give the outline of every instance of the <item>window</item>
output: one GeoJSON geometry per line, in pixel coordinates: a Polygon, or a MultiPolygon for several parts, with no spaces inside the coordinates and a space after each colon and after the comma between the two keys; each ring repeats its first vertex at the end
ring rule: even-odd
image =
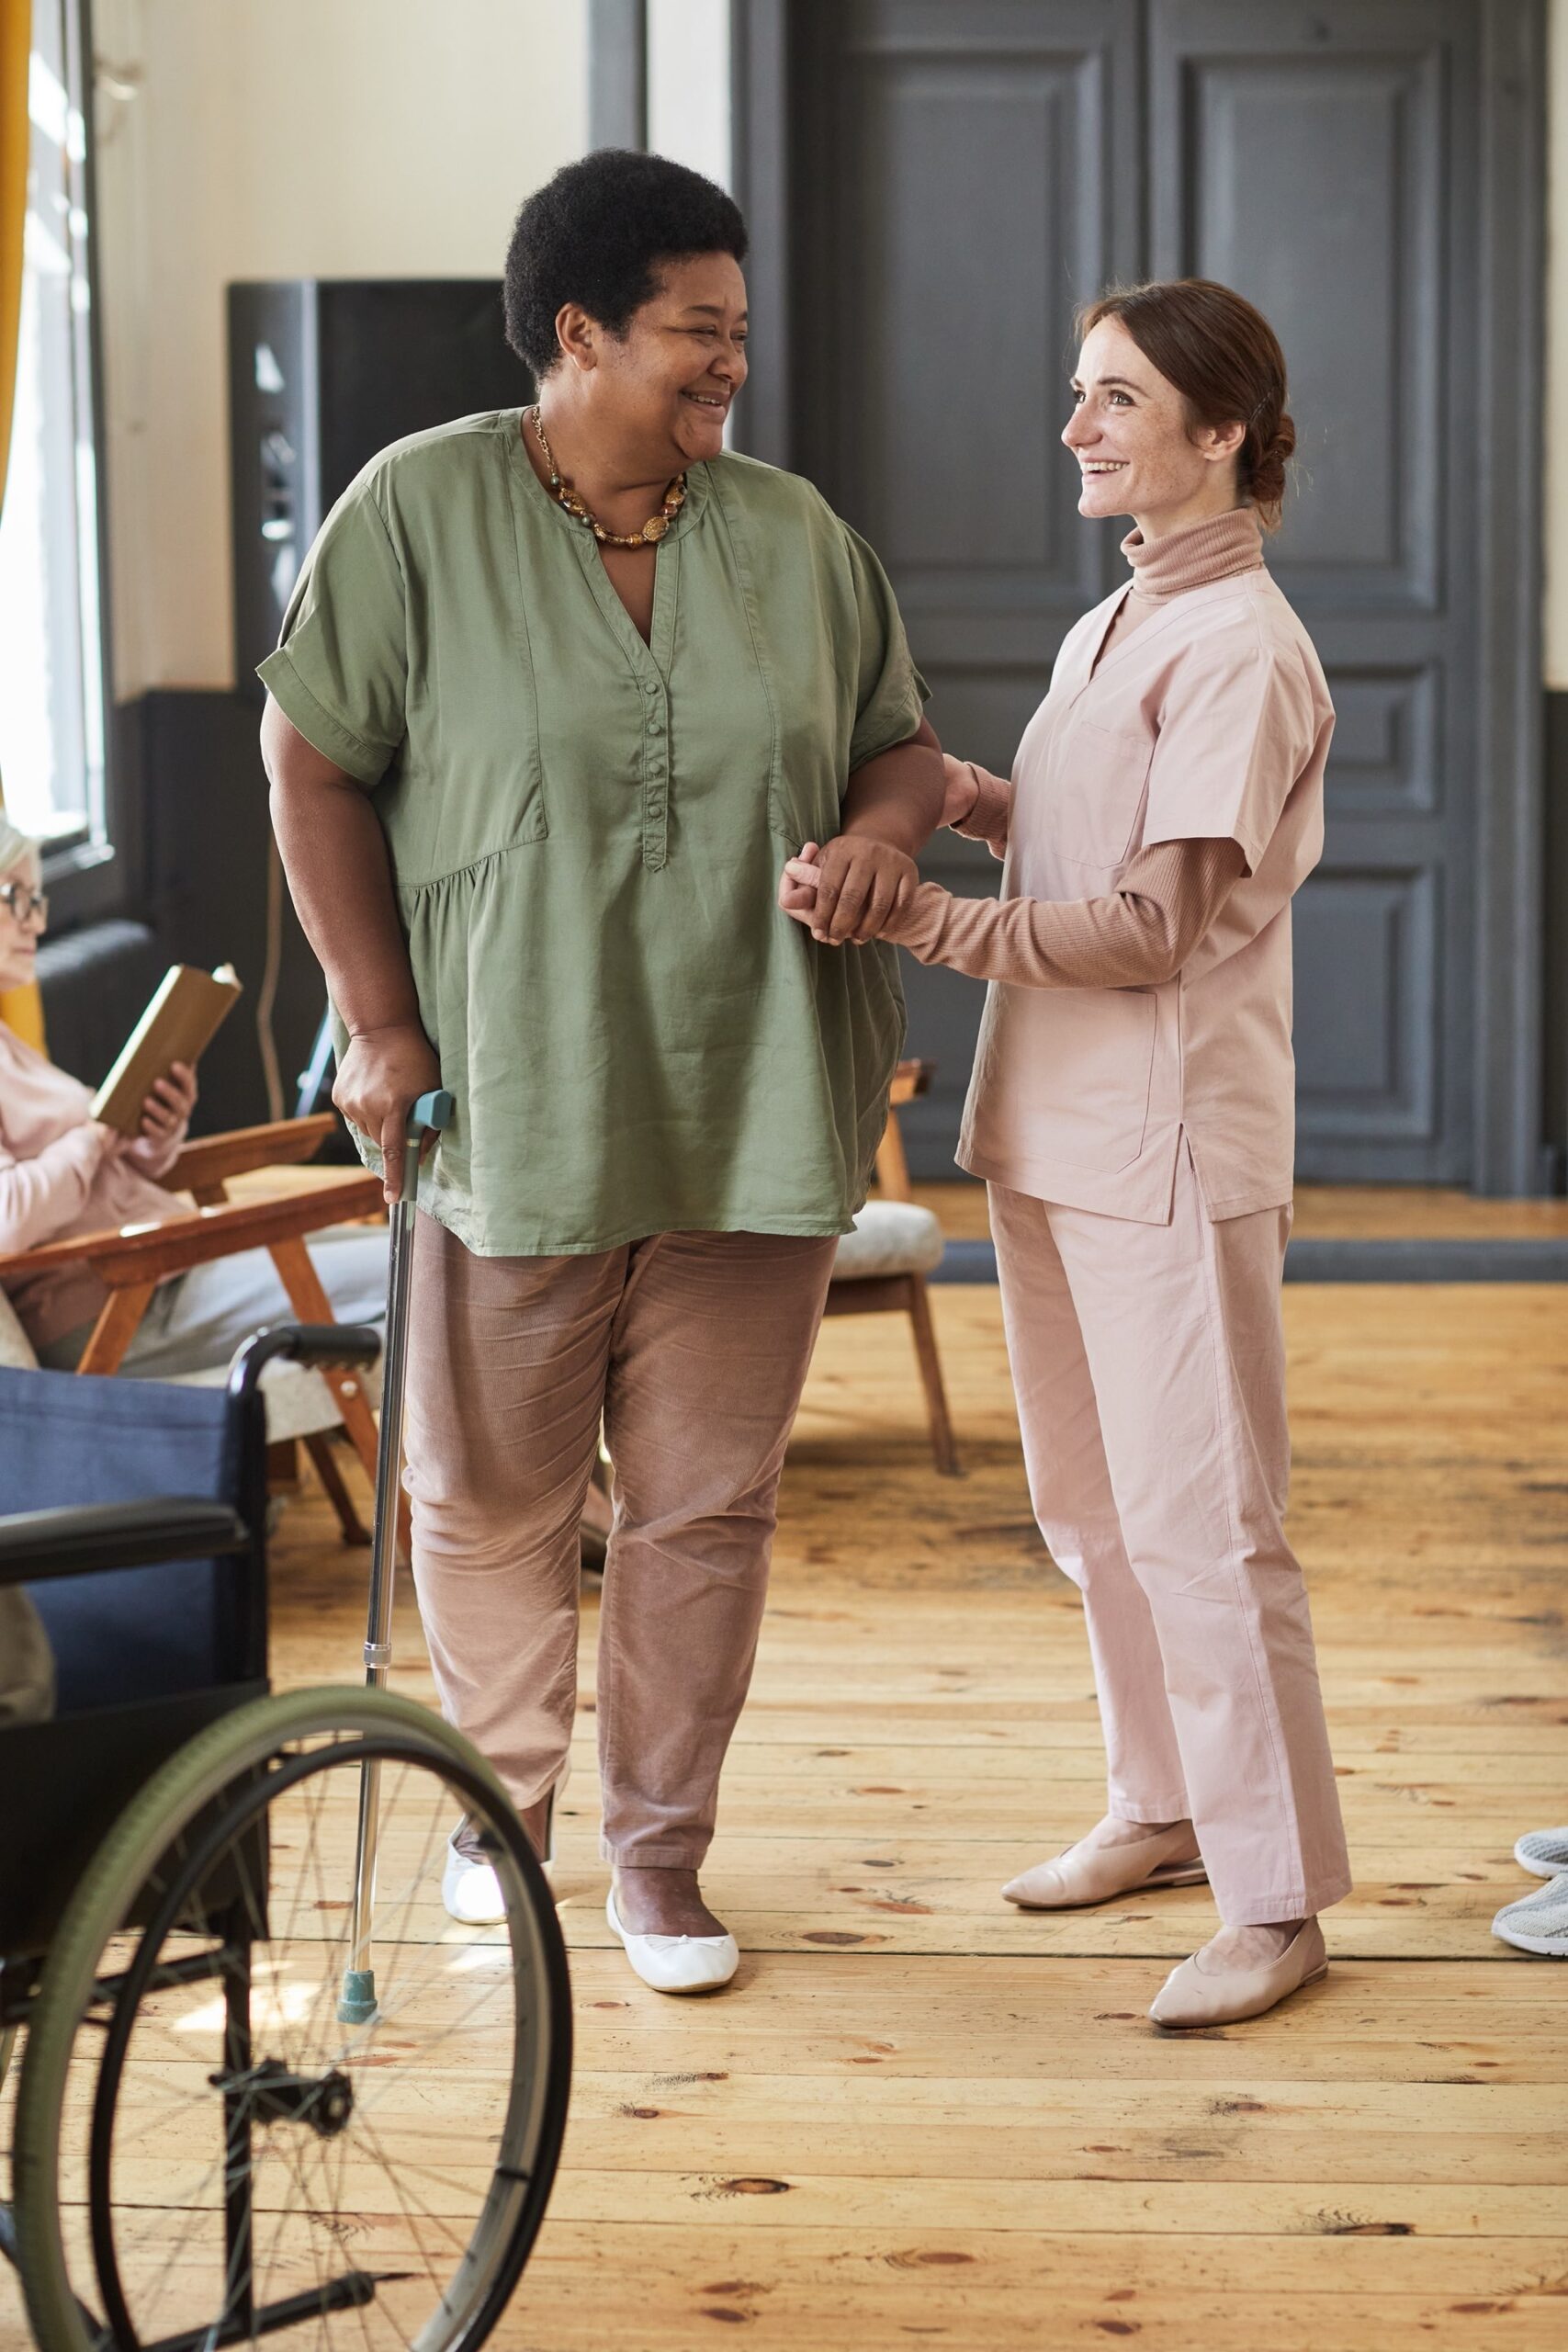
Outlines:
{"type": "Polygon", "coordinates": [[[44,840],[51,888],[75,898],[78,913],[104,894],[71,889],[112,857],[105,755],[106,687],[100,595],[100,497],[92,322],[85,32],[82,0],[35,0],[29,79],[30,149],[17,391],[0,535],[0,764],[8,814],[44,840]]]}

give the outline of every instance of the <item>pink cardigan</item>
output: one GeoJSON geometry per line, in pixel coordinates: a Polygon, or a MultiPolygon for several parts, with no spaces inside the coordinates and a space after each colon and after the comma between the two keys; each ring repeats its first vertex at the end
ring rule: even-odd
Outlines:
{"type": "MultiPolygon", "coordinates": [[[[185,1204],[152,1180],[173,1165],[185,1134],[156,1145],[141,1139],[116,1150],[119,1138],[90,1119],[91,1091],[47,1060],[0,1023],[0,1254],[17,1253],[50,1240],[134,1224],[160,1223],[186,1213],[185,1204]]],[[[97,1278],[85,1269],[11,1278],[6,1288],[35,1349],[96,1317],[107,1295],[97,1278]]]]}

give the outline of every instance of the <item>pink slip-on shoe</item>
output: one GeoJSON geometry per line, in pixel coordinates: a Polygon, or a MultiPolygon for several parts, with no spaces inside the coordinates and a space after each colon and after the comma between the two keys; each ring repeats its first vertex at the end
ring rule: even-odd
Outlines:
{"type": "Polygon", "coordinates": [[[1002,1890],[1005,1900],[1025,1909],[1057,1909],[1092,1905],[1133,1892],[1201,1883],[1207,1878],[1202,1860],[1191,1857],[1192,1831],[1186,1822],[1169,1830],[1123,1845],[1095,1848],[1079,1843],[1052,1860],[1036,1865],[1008,1883],[1002,1890]]]}
{"type": "Polygon", "coordinates": [[[1155,2023],[1170,2030],[1219,2026],[1262,2015],[1298,1990],[1326,1976],[1328,1962],[1321,1928],[1315,1917],[1306,1921],[1278,1961],[1258,1968],[1212,1973],[1202,1969],[1201,1953],[1189,1958],[1172,1972],[1148,2013],[1155,2023]]]}

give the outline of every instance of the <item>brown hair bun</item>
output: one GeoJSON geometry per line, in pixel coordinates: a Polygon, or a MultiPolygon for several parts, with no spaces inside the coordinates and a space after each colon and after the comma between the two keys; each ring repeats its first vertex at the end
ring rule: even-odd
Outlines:
{"type": "Polygon", "coordinates": [[[1146,358],[1184,398],[1190,427],[1220,428],[1241,421],[1247,430],[1237,458],[1237,484],[1253,503],[1265,528],[1278,528],[1290,461],[1296,445],[1296,427],[1286,408],[1287,380],[1284,356],[1276,334],[1259,311],[1236,292],[1212,280],[1190,278],[1113,288],[1078,311],[1077,325],[1080,339],[1108,317],[1119,321],[1146,358]]]}

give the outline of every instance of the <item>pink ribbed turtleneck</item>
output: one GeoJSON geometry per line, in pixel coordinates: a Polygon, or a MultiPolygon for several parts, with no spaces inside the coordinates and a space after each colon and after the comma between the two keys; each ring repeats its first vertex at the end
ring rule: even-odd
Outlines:
{"type": "Polygon", "coordinates": [[[1122,551],[1134,570],[1133,582],[1101,644],[1100,659],[1173,596],[1263,566],[1262,536],[1255,509],[1249,504],[1173,532],[1150,544],[1136,527],[1122,541],[1122,551]]]}

